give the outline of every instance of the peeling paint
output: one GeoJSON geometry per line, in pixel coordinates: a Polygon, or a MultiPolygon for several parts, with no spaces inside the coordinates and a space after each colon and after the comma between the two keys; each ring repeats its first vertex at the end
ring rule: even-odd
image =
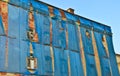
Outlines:
{"type": "Polygon", "coordinates": [[[33,30],[34,32],[33,33],[34,37],[33,40],[34,42],[38,42],[38,35],[36,31],[35,30],[35,24],[34,19],[33,12],[30,12],[29,15],[29,28],[33,30]]]}

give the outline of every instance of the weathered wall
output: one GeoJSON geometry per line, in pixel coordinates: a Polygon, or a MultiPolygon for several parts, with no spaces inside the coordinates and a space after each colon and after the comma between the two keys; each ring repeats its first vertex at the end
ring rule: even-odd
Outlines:
{"type": "Polygon", "coordinates": [[[117,63],[118,65],[119,73],[120,75],[120,55],[118,54],[116,54],[117,63]]]}
{"type": "Polygon", "coordinates": [[[118,71],[115,55],[113,47],[112,38],[111,28],[110,27],[91,20],[87,19],[83,17],[72,14],[60,9],[35,0],[0,0],[0,72],[16,73],[24,75],[28,75],[32,74],[39,75],[46,75],[51,76],[49,75],[60,76],[113,76],[119,76],[118,71]],[[33,57],[35,65],[32,67],[35,69],[29,69],[27,63],[29,63],[28,58],[31,58],[29,57],[33,57]]]}

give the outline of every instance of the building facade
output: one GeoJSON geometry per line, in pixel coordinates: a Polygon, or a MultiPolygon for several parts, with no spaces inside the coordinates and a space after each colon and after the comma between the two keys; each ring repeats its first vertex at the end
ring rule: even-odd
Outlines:
{"type": "Polygon", "coordinates": [[[0,0],[0,76],[31,76],[29,75],[38,76],[91,76],[119,76],[119,74],[116,59],[112,41],[112,34],[110,26],[105,25],[78,15],[74,14],[74,10],[70,8],[67,11],[53,6],[37,0],[0,0]]]}

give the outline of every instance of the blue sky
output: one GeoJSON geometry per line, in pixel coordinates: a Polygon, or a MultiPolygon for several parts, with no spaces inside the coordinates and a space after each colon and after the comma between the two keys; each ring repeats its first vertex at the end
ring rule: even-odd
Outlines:
{"type": "Polygon", "coordinates": [[[66,10],[67,8],[71,8],[75,9],[75,13],[81,16],[86,17],[88,18],[104,24],[111,26],[113,34],[113,40],[115,52],[120,54],[120,39],[119,41],[120,37],[120,0],[40,0],[47,3],[58,7],[66,10]]]}

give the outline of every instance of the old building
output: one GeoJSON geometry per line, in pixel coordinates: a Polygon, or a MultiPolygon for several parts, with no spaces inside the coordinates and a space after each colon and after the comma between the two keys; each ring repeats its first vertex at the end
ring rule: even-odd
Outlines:
{"type": "Polygon", "coordinates": [[[115,53],[113,48],[112,37],[111,27],[106,25],[86,18],[75,14],[73,9],[69,8],[68,10],[64,10],[56,7],[37,0],[0,0],[0,76],[32,76],[30,75],[37,76],[119,76],[119,73],[117,65],[115,53]]]}

